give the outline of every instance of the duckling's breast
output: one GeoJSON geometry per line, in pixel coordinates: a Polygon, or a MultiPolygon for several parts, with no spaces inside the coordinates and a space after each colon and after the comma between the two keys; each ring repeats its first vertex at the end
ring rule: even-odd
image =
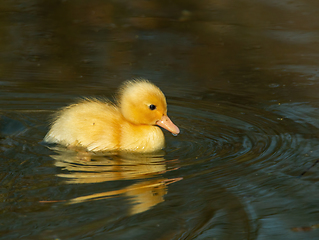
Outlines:
{"type": "Polygon", "coordinates": [[[122,129],[120,139],[120,150],[123,150],[139,152],[150,152],[159,150],[164,148],[165,142],[164,134],[160,128],[156,126],[142,125],[135,125],[131,123],[127,122],[122,125],[122,129]]]}

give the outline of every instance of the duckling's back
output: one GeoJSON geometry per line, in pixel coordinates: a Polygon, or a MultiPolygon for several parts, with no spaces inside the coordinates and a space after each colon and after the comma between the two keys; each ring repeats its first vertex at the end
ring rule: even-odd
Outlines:
{"type": "Polygon", "coordinates": [[[96,151],[100,151],[119,148],[120,130],[119,123],[121,120],[122,116],[117,108],[110,103],[104,101],[92,100],[83,100],[82,102],[71,105],[63,109],[57,113],[56,120],[54,121],[50,130],[44,138],[45,141],[51,143],[60,143],[69,146],[84,146],[89,150],[96,151]]]}

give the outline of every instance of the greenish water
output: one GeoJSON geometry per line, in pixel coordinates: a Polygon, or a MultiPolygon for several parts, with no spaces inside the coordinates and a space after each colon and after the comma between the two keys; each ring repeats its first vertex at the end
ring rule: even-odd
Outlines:
{"type": "Polygon", "coordinates": [[[0,239],[252,239],[318,239],[319,209],[318,200],[319,116],[318,48],[319,10],[316,1],[303,1],[297,2],[251,1],[55,1],[8,1],[0,4],[0,157],[1,204],[0,239]],[[182,132],[176,137],[165,131],[166,148],[157,154],[139,155],[76,152],[60,146],[49,146],[42,141],[49,127],[51,113],[81,97],[106,97],[112,99],[119,85],[125,80],[139,77],[147,78],[162,89],[168,100],[168,114],[182,132]]]}

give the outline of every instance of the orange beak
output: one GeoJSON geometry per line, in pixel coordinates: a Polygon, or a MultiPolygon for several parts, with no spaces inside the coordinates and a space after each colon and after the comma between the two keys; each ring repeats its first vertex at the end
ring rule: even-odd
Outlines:
{"type": "Polygon", "coordinates": [[[180,130],[179,129],[170,119],[167,115],[163,115],[163,117],[155,123],[159,126],[169,131],[175,135],[179,134],[180,130]]]}

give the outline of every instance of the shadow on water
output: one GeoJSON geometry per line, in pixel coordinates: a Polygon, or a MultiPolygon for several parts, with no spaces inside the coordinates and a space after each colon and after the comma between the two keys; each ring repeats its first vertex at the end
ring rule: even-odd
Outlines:
{"type": "Polygon", "coordinates": [[[236,1],[144,1],[82,1],[34,0],[30,1],[3,1],[0,5],[0,160],[0,198],[1,202],[0,239],[197,239],[318,239],[319,233],[318,188],[319,130],[318,97],[318,22],[319,10],[317,1],[236,1]],[[148,78],[162,89],[168,99],[168,114],[182,131],[176,138],[165,131],[166,145],[164,151],[151,155],[129,155],[121,153],[91,153],[78,149],[67,149],[60,146],[47,146],[43,142],[53,112],[80,97],[112,97],[121,82],[136,77],[148,78]]]}

